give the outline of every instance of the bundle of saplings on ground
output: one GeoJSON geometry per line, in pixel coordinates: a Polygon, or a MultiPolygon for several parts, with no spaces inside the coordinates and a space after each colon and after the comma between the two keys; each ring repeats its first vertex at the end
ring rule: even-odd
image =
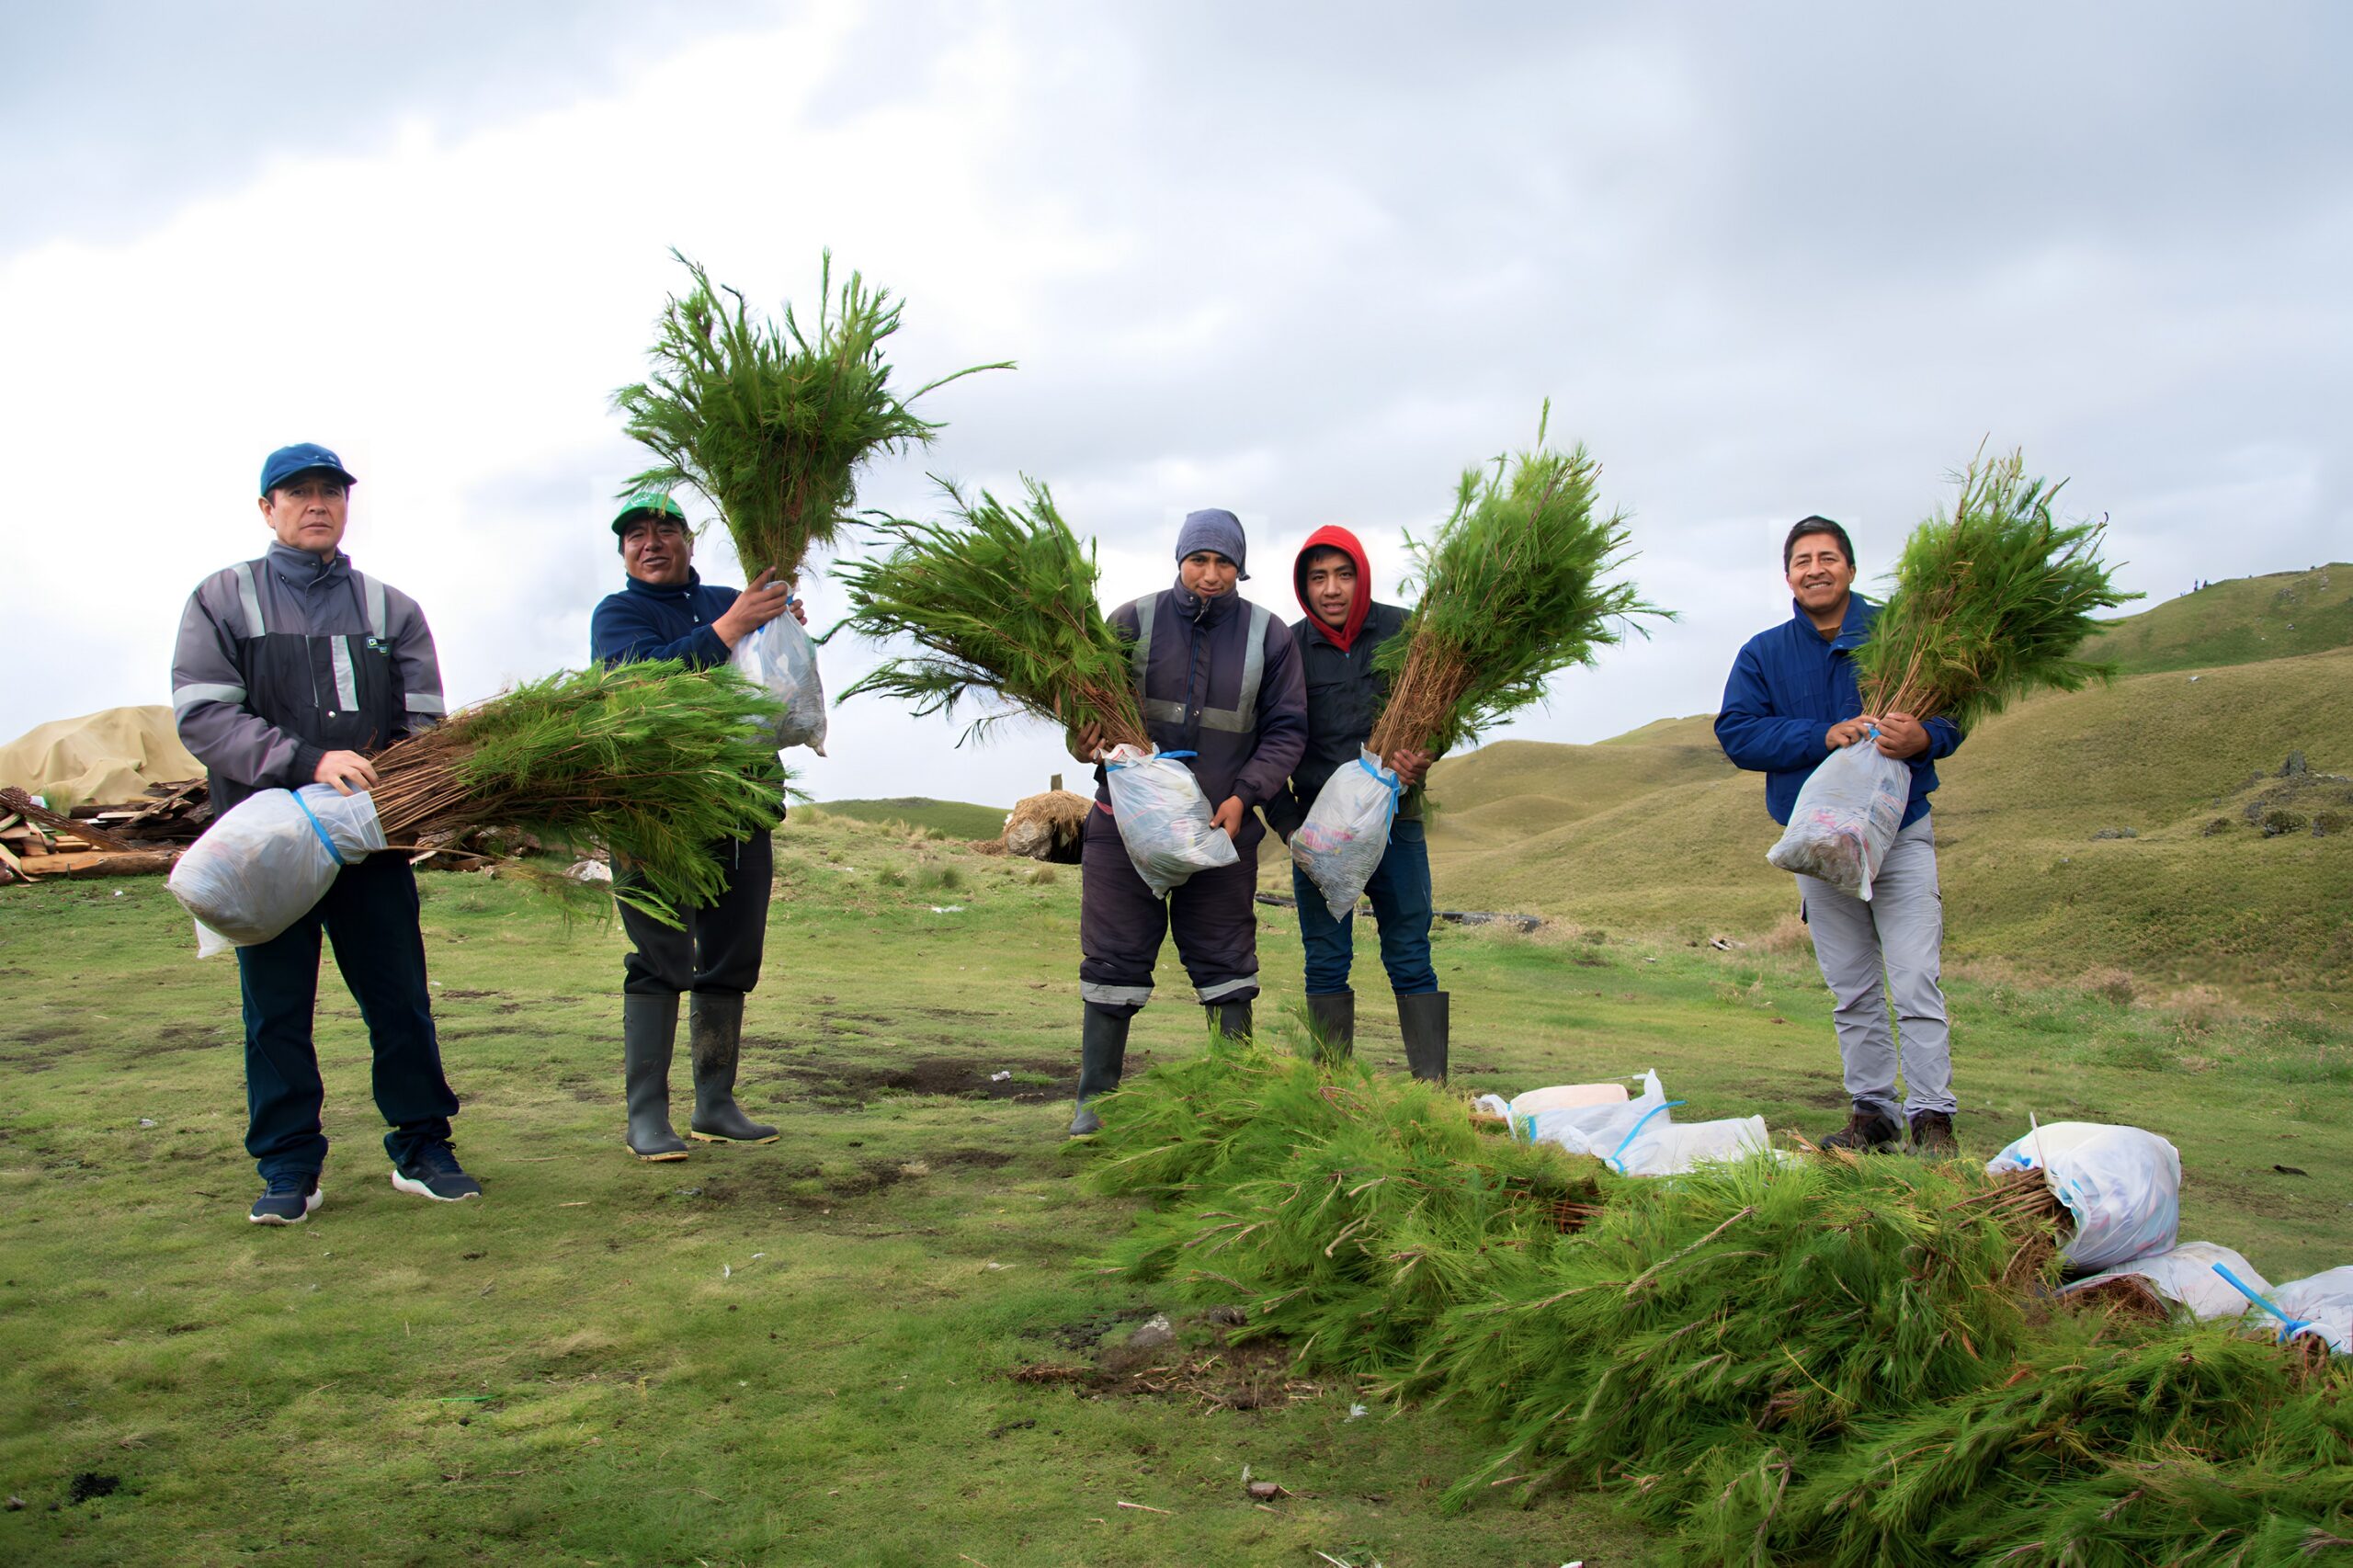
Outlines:
{"type": "MultiPolygon", "coordinates": [[[[2061,486],[2027,475],[2021,453],[1988,459],[1981,455],[1960,475],[1954,506],[1920,525],[1909,538],[1890,580],[1892,587],[1856,660],[1865,713],[1948,719],[1965,732],[2022,695],[2039,689],[2072,690],[2113,677],[2116,666],[2078,660],[2075,653],[2098,627],[2093,616],[2142,597],[2119,590],[2099,553],[2104,522],[2061,522],[2052,509],[2061,486]]],[[[1792,810],[1789,827],[1768,857],[1780,869],[1814,876],[1864,897],[1898,830],[1910,787],[1907,767],[1865,741],[1836,752],[1811,775],[1792,810]]]]}
{"type": "MultiPolygon", "coordinates": [[[[981,369],[1010,368],[1009,363],[967,368],[902,395],[892,389],[882,346],[899,328],[902,304],[855,273],[835,297],[827,252],[822,268],[814,334],[805,333],[789,303],[780,323],[752,317],[741,292],[711,284],[703,267],[678,256],[694,281],[687,294],[671,297],[661,319],[647,381],[620,389],[613,398],[630,434],[662,460],[627,482],[621,493],[689,484],[719,510],[747,578],[796,585],[812,547],[831,547],[855,504],[857,470],[874,455],[931,441],[940,426],[916,416],[910,406],[927,392],[981,369]]],[[[779,746],[806,744],[823,756],[826,710],[811,638],[790,617],[780,618],[743,639],[733,652],[733,665],[777,694],[785,709],[776,733],[779,746]]]]}
{"type": "Polygon", "coordinates": [[[1463,472],[1450,514],[1427,543],[1408,540],[1423,591],[1402,633],[1380,647],[1374,664],[1391,681],[1388,698],[1358,767],[1336,769],[1290,838],[1292,857],[1323,892],[1335,919],[1352,910],[1385,850],[1401,784],[1386,761],[1402,748],[1435,753],[1461,746],[1508,714],[1544,699],[1548,677],[1567,667],[1592,663],[1600,648],[1618,642],[1636,617],[1663,613],[1642,602],[1634,586],[1611,576],[1631,559],[1624,517],[1597,509],[1598,466],[1580,446],[1565,452],[1544,446],[1549,404],[1533,449],[1463,472]]]}
{"type": "Polygon", "coordinates": [[[1104,1102],[1104,1130],[1085,1153],[1098,1187],[1154,1201],[1109,1261],[1158,1290],[1192,1302],[1243,1307],[1250,1332],[1284,1336],[1304,1366],[1352,1373],[1386,1398],[1461,1410],[1495,1435],[1493,1454],[1450,1487],[1451,1506],[1596,1487],[1673,1534],[1689,1558],[1707,1562],[2301,1563],[2353,1547],[2353,1370],[2311,1338],[2282,1346],[2226,1324],[2180,1325],[2046,1292],[2057,1261],[2056,1206],[1961,1165],[1851,1157],[1761,1158],[1661,1180],[1617,1176],[1598,1162],[1473,1131],[1457,1100],[1432,1086],[1221,1041],[1197,1061],[1155,1070],[1104,1102]]]}
{"type": "Polygon", "coordinates": [[[379,781],[374,790],[345,797],[327,785],[258,792],[220,819],[179,861],[169,886],[203,927],[233,945],[252,945],[279,934],[319,901],[341,865],[369,852],[412,846],[418,837],[491,828],[630,862],[641,878],[618,894],[673,926],[677,907],[710,903],[724,885],[710,846],[770,831],[779,820],[789,777],[764,736],[779,708],[767,693],[728,670],[697,676],[676,662],[646,662],[559,675],[520,686],[389,747],[373,759],[379,781]]]}
{"type": "Polygon", "coordinates": [[[1097,724],[1105,737],[1110,803],[1125,846],[1147,883],[1161,892],[1200,868],[1234,862],[1233,841],[1210,823],[1210,805],[1183,763],[1161,756],[1147,735],[1137,699],[1129,642],[1109,624],[1097,599],[1097,567],[1092,544],[1083,544],[1060,514],[1045,483],[1025,480],[1026,502],[1008,505],[983,490],[972,500],[954,485],[944,486],[952,517],[943,523],[887,517],[872,525],[890,549],[841,569],[852,608],[843,624],[879,642],[912,642],[919,652],[888,658],[844,693],[881,692],[908,700],[918,714],[951,714],[970,702],[981,707],[960,742],[978,737],[1006,719],[1024,714],[1074,729],[1097,724]]]}

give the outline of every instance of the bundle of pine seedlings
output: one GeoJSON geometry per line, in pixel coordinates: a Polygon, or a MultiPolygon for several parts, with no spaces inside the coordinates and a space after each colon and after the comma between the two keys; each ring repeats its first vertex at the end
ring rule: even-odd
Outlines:
{"type": "MultiPolygon", "coordinates": [[[[614,889],[620,899],[675,926],[677,906],[712,902],[725,886],[712,844],[770,831],[779,820],[789,778],[764,735],[776,706],[766,693],[727,670],[693,675],[676,662],[643,662],[553,676],[516,688],[389,747],[373,759],[379,781],[374,790],[347,796],[324,784],[258,791],[214,822],[175,868],[168,886],[199,924],[199,956],[272,939],[318,903],[342,867],[371,853],[480,830],[609,857],[636,876],[614,889]]],[[[594,890],[563,878],[540,878],[559,892],[587,897],[594,890]]]]}
{"type": "Polygon", "coordinates": [[[395,845],[426,834],[497,827],[608,857],[630,879],[614,884],[617,898],[674,926],[678,907],[712,903],[724,889],[726,871],[713,856],[713,845],[770,832],[781,819],[789,776],[763,734],[776,710],[768,694],[728,669],[692,673],[677,661],[629,663],[526,683],[392,746],[374,759],[379,782],[369,794],[385,835],[395,845]]]}
{"type": "Polygon", "coordinates": [[[1129,642],[1115,631],[1097,606],[1096,551],[1080,541],[1058,512],[1046,484],[1026,479],[1027,505],[1007,506],[984,490],[972,501],[952,484],[944,486],[954,517],[947,523],[886,517],[874,525],[892,548],[842,570],[852,609],[843,624],[875,641],[912,641],[920,652],[887,659],[844,693],[881,692],[910,701],[918,714],[950,714],[969,699],[984,705],[958,744],[977,737],[1005,720],[1023,713],[1076,729],[1098,725],[1108,748],[1105,758],[1113,814],[1132,863],[1153,892],[1163,894],[1198,869],[1236,862],[1232,838],[1210,824],[1211,809],[1188,768],[1157,754],[1142,719],[1129,642]]]}
{"type": "MultiPolygon", "coordinates": [[[[1947,719],[1964,731],[2032,689],[2070,690],[2113,676],[2115,667],[2075,659],[2081,642],[2098,628],[2092,616],[2142,597],[2120,590],[2099,551],[2104,522],[2062,523],[2052,509],[2060,486],[2027,476],[2020,452],[1992,459],[1979,455],[1959,477],[1954,505],[1915,529],[1889,579],[1893,585],[1856,660],[1865,713],[1947,719]]],[[[1814,876],[1866,899],[1909,801],[1910,770],[1868,739],[1836,752],[1810,775],[1768,860],[1783,870],[1814,876]]]]}
{"type": "Polygon", "coordinates": [[[1525,1261],[1530,1250],[1593,1215],[1602,1201],[1600,1165],[1546,1146],[1484,1139],[1473,1131],[1458,1098],[1423,1082],[1377,1075],[1361,1062],[1277,1054],[1259,1044],[1217,1042],[1196,1061],[1157,1069],[1106,1102],[1094,1183],[1101,1191],[1156,1193],[1165,1203],[1111,1252],[1112,1266],[1195,1303],[1242,1306],[1250,1315],[1243,1333],[1281,1335],[1306,1359],[1351,1372],[1395,1371],[1442,1312],[1525,1261]]]}
{"type": "Polygon", "coordinates": [[[910,702],[918,715],[950,715],[969,701],[983,705],[959,743],[981,736],[1006,719],[1025,714],[1074,728],[1099,724],[1110,744],[1148,747],[1126,646],[1096,602],[1097,569],[1093,544],[1081,542],[1059,513],[1046,484],[1026,480],[1027,505],[1006,506],[984,490],[972,502],[955,485],[944,485],[954,517],[948,523],[885,517],[873,526],[892,546],[885,553],[847,564],[839,573],[852,607],[844,625],[876,642],[911,641],[921,652],[886,659],[843,695],[879,692],[910,702]]]}
{"type": "MultiPolygon", "coordinates": [[[[892,389],[883,345],[899,328],[902,304],[855,272],[835,298],[825,252],[814,333],[805,333],[789,303],[780,323],[753,316],[741,292],[711,284],[703,267],[673,252],[693,278],[691,290],[668,300],[651,354],[653,373],[613,395],[630,434],[662,460],[627,482],[622,493],[689,484],[720,511],[746,576],[796,585],[810,550],[832,546],[855,504],[857,470],[872,456],[931,441],[941,426],[917,416],[910,406],[927,392],[967,375],[1009,364],[970,367],[903,394],[892,389]]],[[[812,643],[789,615],[738,642],[733,663],[773,689],[787,705],[778,744],[809,744],[823,754],[824,705],[812,643]]]]}
{"type": "Polygon", "coordinates": [[[1642,601],[1633,585],[1612,577],[1631,558],[1624,516],[1597,509],[1598,466],[1580,445],[1566,452],[1546,447],[1547,403],[1534,449],[1462,472],[1451,513],[1427,544],[1410,540],[1422,596],[1404,629],[1377,650],[1374,665],[1391,685],[1358,767],[1337,768],[1290,839],[1293,858],[1322,892],[1336,919],[1351,911],[1383,855],[1401,787],[1389,761],[1401,749],[1434,753],[1455,749],[1507,715],[1546,698],[1546,681],[1560,670],[1589,663],[1643,617],[1665,613],[1642,601]]]}
{"type": "Polygon", "coordinates": [[[1787,1454],[1756,1450],[1719,1468],[1684,1527],[1701,1561],[1733,1562],[1790,1559],[1856,1566],[1894,1562],[2059,1565],[2163,1563],[2300,1564],[2353,1554],[2353,1366],[2251,1337],[2226,1324],[2158,1329],[2095,1313],[2041,1324],[2007,1373],[1944,1401],[1856,1420],[1836,1449],[1794,1465],[1787,1454]]]}

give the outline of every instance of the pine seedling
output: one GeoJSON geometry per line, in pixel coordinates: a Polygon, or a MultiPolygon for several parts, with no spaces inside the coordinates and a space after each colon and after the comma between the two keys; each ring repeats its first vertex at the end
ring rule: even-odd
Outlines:
{"type": "Polygon", "coordinates": [[[1546,448],[1547,403],[1534,449],[1463,472],[1450,515],[1427,543],[1407,540],[1423,593],[1404,629],[1377,650],[1374,665],[1390,678],[1390,693],[1369,744],[1384,759],[1400,749],[1454,750],[1512,712],[1545,699],[1547,678],[1564,668],[1593,663],[1600,648],[1616,643],[1644,617],[1672,615],[1643,601],[1632,584],[1609,578],[1631,559],[1624,516],[1597,513],[1597,465],[1580,445],[1566,452],[1546,448]]]}
{"type": "Polygon", "coordinates": [[[711,284],[703,267],[673,250],[694,281],[688,292],[669,299],[658,326],[649,377],[613,394],[629,433],[662,460],[628,480],[621,493],[688,484],[720,511],[747,576],[773,567],[779,580],[793,585],[811,549],[832,546],[854,506],[857,470],[874,455],[930,442],[941,426],[915,415],[911,405],[930,391],[981,370],[1013,368],[1010,362],[967,368],[901,395],[892,389],[883,345],[899,329],[901,303],[854,272],[835,298],[831,283],[829,250],[822,262],[816,331],[806,335],[789,303],[780,323],[753,316],[739,290],[711,284]]]}
{"type": "Polygon", "coordinates": [[[2075,651],[2098,627],[2092,615],[2143,597],[2119,590],[2099,553],[2105,523],[2060,523],[2052,512],[2060,486],[2026,476],[2021,452],[1988,460],[1981,453],[1958,478],[1953,507],[1923,523],[1910,537],[1890,579],[1891,590],[1856,661],[1867,712],[1947,718],[1966,732],[2024,693],[2039,689],[2072,690],[2113,678],[2117,666],[2075,659],[2075,651]]]}
{"type": "Polygon", "coordinates": [[[637,885],[616,884],[615,897],[676,926],[678,908],[713,902],[725,888],[726,870],[712,858],[712,844],[770,832],[780,819],[789,777],[756,725],[774,717],[778,706],[766,693],[728,668],[692,673],[677,661],[646,661],[563,673],[520,686],[388,748],[374,759],[380,782],[370,793],[388,840],[496,826],[614,858],[617,869],[636,872],[637,885]]]}
{"type": "Polygon", "coordinates": [[[918,714],[951,714],[968,701],[986,705],[959,741],[973,739],[1007,718],[1025,713],[1074,728],[1092,722],[1102,725],[1108,744],[1150,747],[1136,699],[1129,643],[1111,627],[1096,602],[1097,570],[1092,543],[1083,545],[1057,511],[1047,485],[1025,479],[1027,505],[1006,506],[984,490],[972,501],[953,484],[943,484],[955,517],[946,524],[885,517],[875,526],[893,544],[885,554],[851,563],[839,574],[853,607],[844,624],[878,642],[910,640],[923,652],[886,660],[844,693],[881,692],[908,700],[918,714]]]}

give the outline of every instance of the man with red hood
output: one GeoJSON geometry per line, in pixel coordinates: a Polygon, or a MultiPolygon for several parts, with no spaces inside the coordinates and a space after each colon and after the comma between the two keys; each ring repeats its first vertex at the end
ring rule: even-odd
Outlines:
{"type": "MultiPolygon", "coordinates": [[[[1387,678],[1373,670],[1374,651],[1405,625],[1407,610],[1373,601],[1368,561],[1359,540],[1347,528],[1326,526],[1311,536],[1295,559],[1293,583],[1305,617],[1290,628],[1304,669],[1309,741],[1286,790],[1266,807],[1268,822],[1288,840],[1334,771],[1358,762],[1386,699],[1387,678]]],[[[1433,756],[1403,749],[1383,759],[1406,788],[1391,827],[1389,846],[1366,888],[1378,926],[1382,960],[1395,997],[1409,1071],[1420,1078],[1439,1082],[1446,1077],[1449,1045],[1449,994],[1439,990],[1431,959],[1432,887],[1421,812],[1421,785],[1433,756]]],[[[1305,952],[1306,994],[1312,1019],[1325,1044],[1345,1053],[1353,1048],[1354,996],[1349,982],[1353,950],[1353,916],[1334,921],[1323,897],[1304,871],[1294,866],[1294,886],[1305,952]]]]}

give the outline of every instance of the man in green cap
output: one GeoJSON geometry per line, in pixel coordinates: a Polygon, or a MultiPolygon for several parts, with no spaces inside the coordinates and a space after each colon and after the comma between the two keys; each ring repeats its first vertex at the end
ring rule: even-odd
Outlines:
{"type": "MultiPolygon", "coordinates": [[[[684,929],[672,928],[623,904],[620,918],[635,949],[625,961],[623,1030],[628,1147],[642,1161],[683,1160],[688,1152],[670,1123],[667,1088],[682,992],[691,995],[689,1035],[695,1101],[688,1135],[704,1142],[772,1142],[778,1129],[750,1120],[734,1100],[745,995],[758,983],[772,874],[772,843],[761,836],[718,846],[714,851],[728,869],[726,887],[712,903],[680,909],[684,929]]],[[[606,665],[639,660],[677,660],[697,670],[726,665],[740,640],[787,612],[806,619],[788,588],[765,569],[745,591],[705,584],[692,566],[694,534],[676,501],[660,490],[644,490],[629,496],[611,524],[628,581],[598,605],[591,619],[592,655],[606,665]]]]}

